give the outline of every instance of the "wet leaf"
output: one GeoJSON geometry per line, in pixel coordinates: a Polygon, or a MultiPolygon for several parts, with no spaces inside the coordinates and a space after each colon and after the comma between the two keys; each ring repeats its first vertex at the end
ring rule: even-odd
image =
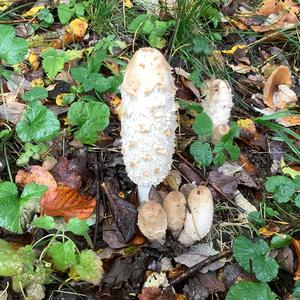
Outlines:
{"type": "Polygon", "coordinates": [[[41,200],[41,215],[57,216],[61,216],[65,218],[65,220],[76,217],[80,219],[87,219],[92,213],[95,207],[96,203],[96,199],[94,198],[90,199],[77,191],[69,187],[58,187],[50,190],[46,192],[41,200]]]}

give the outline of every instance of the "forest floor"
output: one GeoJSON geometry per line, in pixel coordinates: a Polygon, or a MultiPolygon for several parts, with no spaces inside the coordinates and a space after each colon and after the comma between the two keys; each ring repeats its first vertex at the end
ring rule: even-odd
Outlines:
{"type": "MultiPolygon", "coordinates": [[[[300,69],[299,0],[266,0],[260,1],[222,0],[180,0],[154,5],[155,1],[130,0],[40,1],[7,0],[0,3],[0,299],[178,299],[214,299],[243,300],[300,299],[300,121],[298,97],[300,93],[300,69]],[[176,87],[177,118],[176,145],[171,172],[160,184],[150,190],[149,200],[155,202],[163,216],[158,220],[166,220],[165,197],[183,197],[185,219],[176,234],[166,222],[161,225],[163,236],[157,240],[137,226],[138,211],[137,187],[127,175],[122,155],[120,106],[122,102],[120,86],[133,53],[144,46],[159,49],[171,67],[176,87]],[[195,213],[191,206],[192,192],[198,185],[213,197],[213,217],[207,208],[195,213]],[[182,241],[180,230],[187,230],[189,216],[195,235],[189,243],[182,241]],[[226,132],[216,137],[215,130],[219,119],[226,132]],[[199,231],[205,226],[209,229],[200,237],[199,231]]],[[[154,214],[145,224],[147,230],[157,221],[154,214]]],[[[149,143],[149,156],[155,161],[155,151],[149,143]]]]}

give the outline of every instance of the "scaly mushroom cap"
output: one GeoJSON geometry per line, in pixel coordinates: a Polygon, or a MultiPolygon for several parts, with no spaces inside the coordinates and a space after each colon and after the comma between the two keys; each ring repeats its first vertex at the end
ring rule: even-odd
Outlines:
{"type": "Polygon", "coordinates": [[[190,212],[187,212],[185,220],[184,228],[180,234],[179,239],[180,242],[185,245],[191,245],[195,242],[200,240],[206,236],[210,230],[212,224],[214,211],[212,194],[208,188],[204,186],[198,186],[192,190],[188,197],[187,201],[190,212]]]}
{"type": "Polygon", "coordinates": [[[168,227],[172,232],[175,235],[180,232],[184,224],[186,212],[186,200],[184,195],[180,192],[176,191],[172,191],[165,197],[163,205],[163,209],[164,209],[167,215],[168,227]]]}
{"type": "Polygon", "coordinates": [[[165,211],[159,203],[155,201],[147,201],[142,204],[139,208],[138,215],[138,225],[140,230],[143,234],[146,237],[150,240],[157,240],[161,242],[165,239],[165,236],[167,228],[167,217],[165,211]]]}
{"type": "Polygon", "coordinates": [[[138,185],[141,190],[148,190],[151,185],[157,185],[167,176],[171,168],[172,158],[175,148],[175,130],[177,126],[176,117],[175,90],[174,79],[171,73],[171,68],[163,56],[158,50],[150,48],[140,48],[133,56],[127,67],[121,88],[122,102],[120,107],[122,150],[124,161],[128,175],[132,181],[138,185]]]}

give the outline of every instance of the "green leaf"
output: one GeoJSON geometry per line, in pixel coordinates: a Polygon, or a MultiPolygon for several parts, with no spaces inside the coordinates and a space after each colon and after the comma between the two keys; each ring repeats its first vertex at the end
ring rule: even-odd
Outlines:
{"type": "Polygon", "coordinates": [[[272,176],[268,178],[265,184],[266,191],[270,193],[274,193],[274,198],[277,202],[282,203],[286,203],[288,202],[295,191],[295,186],[294,182],[290,179],[284,176],[272,176]]]}
{"type": "Polygon", "coordinates": [[[77,235],[81,235],[82,236],[86,235],[89,228],[89,227],[86,222],[78,218],[72,218],[68,221],[67,225],[67,229],[73,233],[77,235]]]}
{"type": "Polygon", "coordinates": [[[203,112],[196,116],[196,117],[192,127],[195,132],[198,136],[210,136],[212,132],[212,128],[213,124],[212,121],[208,115],[204,112],[203,112]]]}
{"type": "Polygon", "coordinates": [[[66,4],[63,3],[59,4],[59,5],[57,10],[59,19],[62,24],[64,24],[68,23],[74,13],[74,9],[69,8],[66,4]]]}
{"type": "Polygon", "coordinates": [[[148,38],[149,45],[154,48],[156,48],[160,49],[164,48],[166,44],[166,40],[158,36],[154,33],[151,33],[148,38]]]}
{"type": "Polygon", "coordinates": [[[55,227],[55,222],[53,217],[49,216],[40,216],[31,223],[31,225],[42,229],[49,230],[54,229],[55,227]]]}
{"type": "Polygon", "coordinates": [[[215,165],[223,165],[225,163],[226,159],[226,157],[224,151],[224,143],[219,143],[221,144],[217,144],[213,150],[213,152],[215,155],[213,161],[215,165]]]}
{"type": "Polygon", "coordinates": [[[42,285],[46,283],[48,283],[50,274],[51,274],[51,270],[50,268],[46,268],[42,262],[39,262],[35,268],[25,270],[24,272],[18,275],[12,277],[13,287],[13,288],[15,292],[19,292],[23,291],[23,289],[29,286],[34,284],[38,284],[42,285]]]}
{"type": "Polygon", "coordinates": [[[98,133],[107,127],[109,123],[109,119],[110,113],[109,109],[107,105],[99,102],[94,101],[90,101],[86,102],[82,101],[80,102],[72,103],[68,112],[68,119],[71,124],[79,127],[75,134],[76,138],[81,142],[87,144],[93,144],[97,141],[98,137],[98,133]]]}
{"type": "Polygon", "coordinates": [[[48,186],[41,185],[34,183],[29,183],[25,186],[20,198],[20,205],[21,205],[29,200],[35,200],[40,199],[48,188],[46,187],[48,186]]]}
{"type": "Polygon", "coordinates": [[[17,188],[15,184],[10,182],[2,182],[0,185],[0,226],[6,229],[16,233],[22,233],[22,232],[19,220],[20,214],[20,207],[17,188]]]}
{"type": "Polygon", "coordinates": [[[40,100],[46,99],[48,95],[48,91],[43,87],[33,87],[30,91],[26,91],[22,97],[22,99],[29,103],[34,102],[36,102],[40,100]]]}
{"type": "Polygon", "coordinates": [[[31,106],[27,108],[25,113],[22,119],[18,122],[16,127],[16,131],[20,139],[24,142],[34,141],[39,142],[45,142],[50,140],[57,136],[59,132],[60,127],[60,123],[56,115],[46,107],[42,105],[37,104],[31,106]]]}
{"type": "Polygon", "coordinates": [[[25,57],[28,51],[28,45],[27,41],[21,38],[15,37],[15,31],[13,27],[9,25],[1,25],[0,23],[0,33],[1,31],[0,40],[0,61],[3,60],[8,64],[16,64],[22,61],[25,57]]]}
{"type": "Polygon", "coordinates": [[[192,40],[193,46],[193,50],[195,54],[200,54],[207,55],[211,54],[213,49],[212,49],[210,41],[207,38],[203,37],[197,37],[192,40]]]}
{"type": "Polygon", "coordinates": [[[295,297],[295,299],[299,300],[300,298],[300,280],[299,280],[295,282],[293,293],[293,297],[295,297]]]}
{"type": "Polygon", "coordinates": [[[102,93],[109,90],[111,88],[114,76],[106,77],[105,78],[102,74],[98,73],[93,73],[89,75],[88,79],[84,81],[83,86],[86,92],[87,91],[91,90],[90,87],[101,93],[102,93]],[[87,84],[88,88],[86,90],[86,86],[87,84]]]}
{"type": "Polygon", "coordinates": [[[297,207],[300,208],[300,194],[296,196],[294,202],[297,207]]]}
{"type": "Polygon", "coordinates": [[[128,29],[129,32],[134,33],[140,28],[143,23],[145,23],[149,16],[146,14],[142,14],[138,16],[129,24],[128,29]]]}
{"type": "Polygon", "coordinates": [[[103,47],[92,53],[92,54],[88,59],[87,68],[89,73],[98,73],[101,66],[104,60],[106,59],[107,55],[107,48],[104,44],[103,47]]]}
{"type": "Polygon", "coordinates": [[[233,250],[234,256],[241,267],[242,267],[249,272],[253,271],[255,274],[257,279],[264,282],[268,282],[277,276],[279,266],[276,261],[272,258],[268,256],[270,250],[268,245],[264,240],[260,240],[254,243],[247,238],[243,236],[239,236],[234,240],[233,245],[233,250]]]}
{"type": "Polygon", "coordinates": [[[277,234],[273,236],[270,242],[270,245],[271,249],[277,249],[281,248],[290,244],[292,240],[292,237],[290,235],[284,234],[277,234]]]}
{"type": "Polygon", "coordinates": [[[53,23],[54,23],[54,18],[53,16],[48,9],[41,9],[38,13],[37,15],[38,19],[46,23],[47,24],[43,24],[47,26],[48,25],[49,25],[53,23]]]}
{"type": "Polygon", "coordinates": [[[200,164],[202,166],[208,166],[211,164],[212,160],[212,152],[209,144],[208,143],[204,143],[204,144],[199,141],[196,141],[191,145],[190,152],[193,156],[196,162],[200,164]]]}
{"type": "Polygon", "coordinates": [[[266,223],[264,219],[262,218],[260,213],[256,211],[253,211],[249,213],[247,217],[248,221],[258,226],[262,226],[266,223]]]}
{"type": "Polygon", "coordinates": [[[60,271],[64,271],[69,268],[75,265],[76,263],[75,245],[73,241],[69,240],[67,242],[63,243],[56,241],[49,246],[48,253],[51,257],[52,258],[52,262],[55,268],[60,271]]]}
{"type": "Polygon", "coordinates": [[[150,34],[151,32],[154,28],[154,24],[151,19],[147,19],[144,23],[143,28],[142,26],[142,31],[146,34],[150,34]]]}
{"type": "Polygon", "coordinates": [[[226,297],[226,300],[273,300],[277,299],[276,294],[273,293],[270,288],[266,283],[258,282],[244,281],[240,281],[230,288],[226,297]]]}
{"type": "Polygon", "coordinates": [[[83,280],[92,284],[97,285],[101,282],[103,275],[102,261],[101,260],[94,251],[90,250],[83,250],[79,255],[79,264],[75,265],[74,268],[76,272],[80,276],[80,280],[83,280]]]}
{"type": "Polygon", "coordinates": [[[51,79],[55,78],[55,77],[58,73],[59,72],[63,70],[64,64],[67,60],[67,55],[63,52],[58,52],[54,49],[52,47],[41,53],[41,55],[43,59],[42,64],[47,74],[51,79]]]}
{"type": "Polygon", "coordinates": [[[193,114],[196,113],[200,113],[204,110],[203,109],[199,104],[191,102],[186,101],[181,99],[177,99],[176,101],[182,109],[184,109],[189,111],[193,114]]]}
{"type": "Polygon", "coordinates": [[[1,256],[0,263],[0,276],[13,276],[19,274],[23,271],[23,262],[21,257],[17,254],[9,243],[3,240],[0,240],[0,258],[1,256]]]}
{"type": "Polygon", "coordinates": [[[233,160],[233,161],[238,159],[240,155],[240,148],[236,145],[231,144],[227,145],[225,144],[226,149],[228,152],[230,156],[231,160],[233,160]]]}
{"type": "Polygon", "coordinates": [[[76,67],[71,69],[71,74],[73,79],[81,83],[82,83],[88,78],[89,74],[89,70],[85,67],[76,67]]]}

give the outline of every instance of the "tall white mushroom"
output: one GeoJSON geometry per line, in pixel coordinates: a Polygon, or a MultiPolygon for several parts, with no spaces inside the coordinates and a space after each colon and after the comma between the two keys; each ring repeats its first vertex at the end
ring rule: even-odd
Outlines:
{"type": "Polygon", "coordinates": [[[167,176],[171,168],[172,158],[175,148],[175,129],[177,128],[175,94],[176,90],[170,67],[164,57],[158,50],[151,48],[140,48],[133,56],[127,67],[121,89],[122,102],[120,107],[122,150],[124,161],[129,178],[138,185],[138,194],[140,202],[148,200],[148,196],[152,185],[157,185],[167,176]]]}
{"type": "Polygon", "coordinates": [[[205,99],[202,104],[204,112],[212,119],[213,125],[212,139],[215,144],[219,143],[222,137],[230,130],[230,126],[228,125],[232,107],[233,107],[232,93],[231,88],[228,82],[224,80],[218,79],[211,79],[205,81],[205,85],[202,89],[202,93],[205,95],[205,99]]]}

